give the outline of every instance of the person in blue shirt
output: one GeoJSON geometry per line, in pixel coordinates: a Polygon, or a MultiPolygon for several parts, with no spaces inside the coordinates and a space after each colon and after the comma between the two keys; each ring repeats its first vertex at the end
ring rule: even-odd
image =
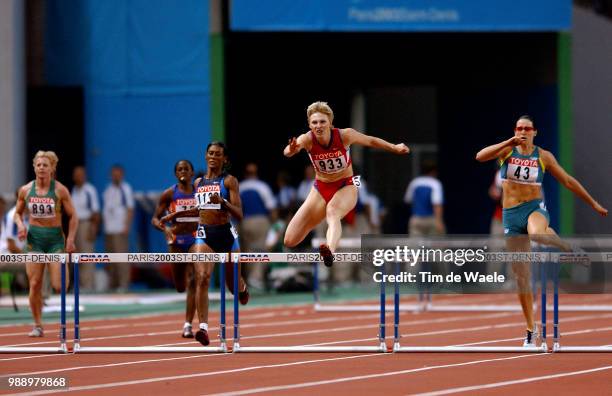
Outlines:
{"type": "MultiPolygon", "coordinates": [[[[266,236],[272,224],[277,219],[277,201],[269,185],[258,177],[258,165],[250,161],[245,167],[244,178],[239,185],[240,195],[244,217],[240,223],[240,232],[243,252],[263,252],[266,248],[266,236]]],[[[267,268],[267,264],[255,265],[247,266],[248,277],[250,285],[256,288],[264,288],[267,282],[266,278],[267,268]]]]}
{"type": "Polygon", "coordinates": [[[412,206],[412,214],[409,220],[408,227],[408,233],[413,236],[441,235],[445,233],[445,227],[443,219],[443,188],[441,183],[437,178],[437,168],[435,162],[427,161],[422,166],[422,175],[417,177],[411,181],[406,190],[404,197],[404,202],[412,206]]]}

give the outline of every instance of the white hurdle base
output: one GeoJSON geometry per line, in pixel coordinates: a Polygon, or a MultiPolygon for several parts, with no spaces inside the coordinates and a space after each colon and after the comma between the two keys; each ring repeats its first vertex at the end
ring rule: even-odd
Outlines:
{"type": "Polygon", "coordinates": [[[224,344],[218,347],[158,347],[154,346],[132,347],[82,347],[78,344],[75,344],[74,353],[228,353],[227,346],[224,344]]]}
{"type": "Polygon", "coordinates": [[[67,347],[64,343],[58,347],[0,347],[0,353],[5,353],[9,354],[14,353],[34,353],[41,354],[39,353],[46,354],[62,354],[68,352],[67,347]]]}
{"type": "Polygon", "coordinates": [[[553,346],[553,352],[593,352],[612,352],[612,345],[602,346],[560,346],[557,342],[553,346]]]}
{"type": "Polygon", "coordinates": [[[520,311],[523,309],[518,305],[438,305],[432,304],[426,308],[428,312],[513,312],[520,311]]]}
{"type": "Polygon", "coordinates": [[[280,346],[258,347],[242,347],[236,343],[233,347],[233,352],[237,353],[246,352],[272,352],[277,353],[282,352],[291,353],[324,352],[375,352],[382,353],[387,352],[387,347],[385,343],[382,343],[378,346],[344,346],[328,347],[306,346],[280,346]]]}
{"type": "MultiPolygon", "coordinates": [[[[380,312],[380,305],[352,305],[354,306],[346,305],[324,305],[317,303],[313,306],[316,312],[380,312]]],[[[400,307],[400,311],[404,312],[408,312],[423,311],[424,309],[422,304],[401,304],[400,307]]],[[[393,312],[394,307],[387,307],[385,312],[393,312]]]]}
{"type": "MultiPolygon", "coordinates": [[[[518,312],[522,311],[521,306],[517,305],[463,305],[449,305],[451,304],[441,305],[431,303],[425,306],[414,306],[419,308],[412,309],[412,311],[419,310],[430,312],[518,312]]],[[[560,312],[612,312],[612,305],[566,305],[558,307],[560,312]]],[[[546,310],[552,312],[554,308],[552,305],[548,305],[546,310]]],[[[407,311],[411,309],[402,309],[400,305],[400,311],[407,311]]]]}
{"type": "MultiPolygon", "coordinates": [[[[567,304],[569,305],[559,305],[559,311],[562,312],[612,312],[612,305],[573,305],[567,304]]],[[[554,307],[549,305],[547,308],[548,311],[552,311],[554,307]]]]}
{"type": "Polygon", "coordinates": [[[412,347],[401,346],[399,343],[394,343],[393,352],[431,352],[454,353],[486,353],[490,352],[505,353],[505,352],[512,353],[543,353],[548,352],[548,348],[546,344],[542,344],[541,346],[527,347],[481,347],[459,346],[434,346],[412,347]]]}

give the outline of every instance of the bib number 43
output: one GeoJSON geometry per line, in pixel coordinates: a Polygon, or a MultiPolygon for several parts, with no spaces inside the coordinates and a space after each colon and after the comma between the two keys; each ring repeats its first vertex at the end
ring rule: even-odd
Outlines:
{"type": "Polygon", "coordinates": [[[521,179],[528,180],[530,175],[530,168],[526,166],[522,167],[521,166],[517,166],[515,171],[514,173],[514,177],[517,179],[521,179]],[[521,172],[523,173],[521,177],[521,172]]]}

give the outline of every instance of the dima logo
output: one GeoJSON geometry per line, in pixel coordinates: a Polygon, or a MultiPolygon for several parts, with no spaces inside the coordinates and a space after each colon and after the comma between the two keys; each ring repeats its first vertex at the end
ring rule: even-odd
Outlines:
{"type": "Polygon", "coordinates": [[[81,254],[79,257],[79,262],[82,263],[91,263],[106,262],[110,262],[110,257],[106,254],[81,254]]]}
{"type": "Polygon", "coordinates": [[[240,261],[243,262],[270,262],[270,258],[268,254],[241,254],[240,257],[240,261]]]}

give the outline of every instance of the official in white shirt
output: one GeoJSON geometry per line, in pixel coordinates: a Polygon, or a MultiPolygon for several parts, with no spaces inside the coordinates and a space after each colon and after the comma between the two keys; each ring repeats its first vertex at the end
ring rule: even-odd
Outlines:
{"type": "MultiPolygon", "coordinates": [[[[82,166],[76,166],[73,171],[73,178],[74,186],[71,192],[71,196],[79,221],[75,242],[76,246],[76,251],[80,253],[91,253],[95,251],[94,246],[100,222],[100,206],[98,194],[96,189],[91,183],[87,182],[86,169],[82,166]]],[[[94,288],[94,279],[95,263],[86,263],[79,266],[80,282],[83,291],[92,291],[94,288]]]]}
{"type": "MultiPolygon", "coordinates": [[[[103,218],[105,233],[105,250],[109,253],[124,253],[129,251],[129,231],[132,223],[134,208],[134,199],[131,186],[123,180],[124,176],[124,169],[119,165],[114,165],[111,170],[111,183],[106,188],[103,194],[103,218]]],[[[123,292],[128,290],[130,279],[130,265],[126,263],[108,265],[110,281],[110,287],[116,291],[123,292]]]]}

